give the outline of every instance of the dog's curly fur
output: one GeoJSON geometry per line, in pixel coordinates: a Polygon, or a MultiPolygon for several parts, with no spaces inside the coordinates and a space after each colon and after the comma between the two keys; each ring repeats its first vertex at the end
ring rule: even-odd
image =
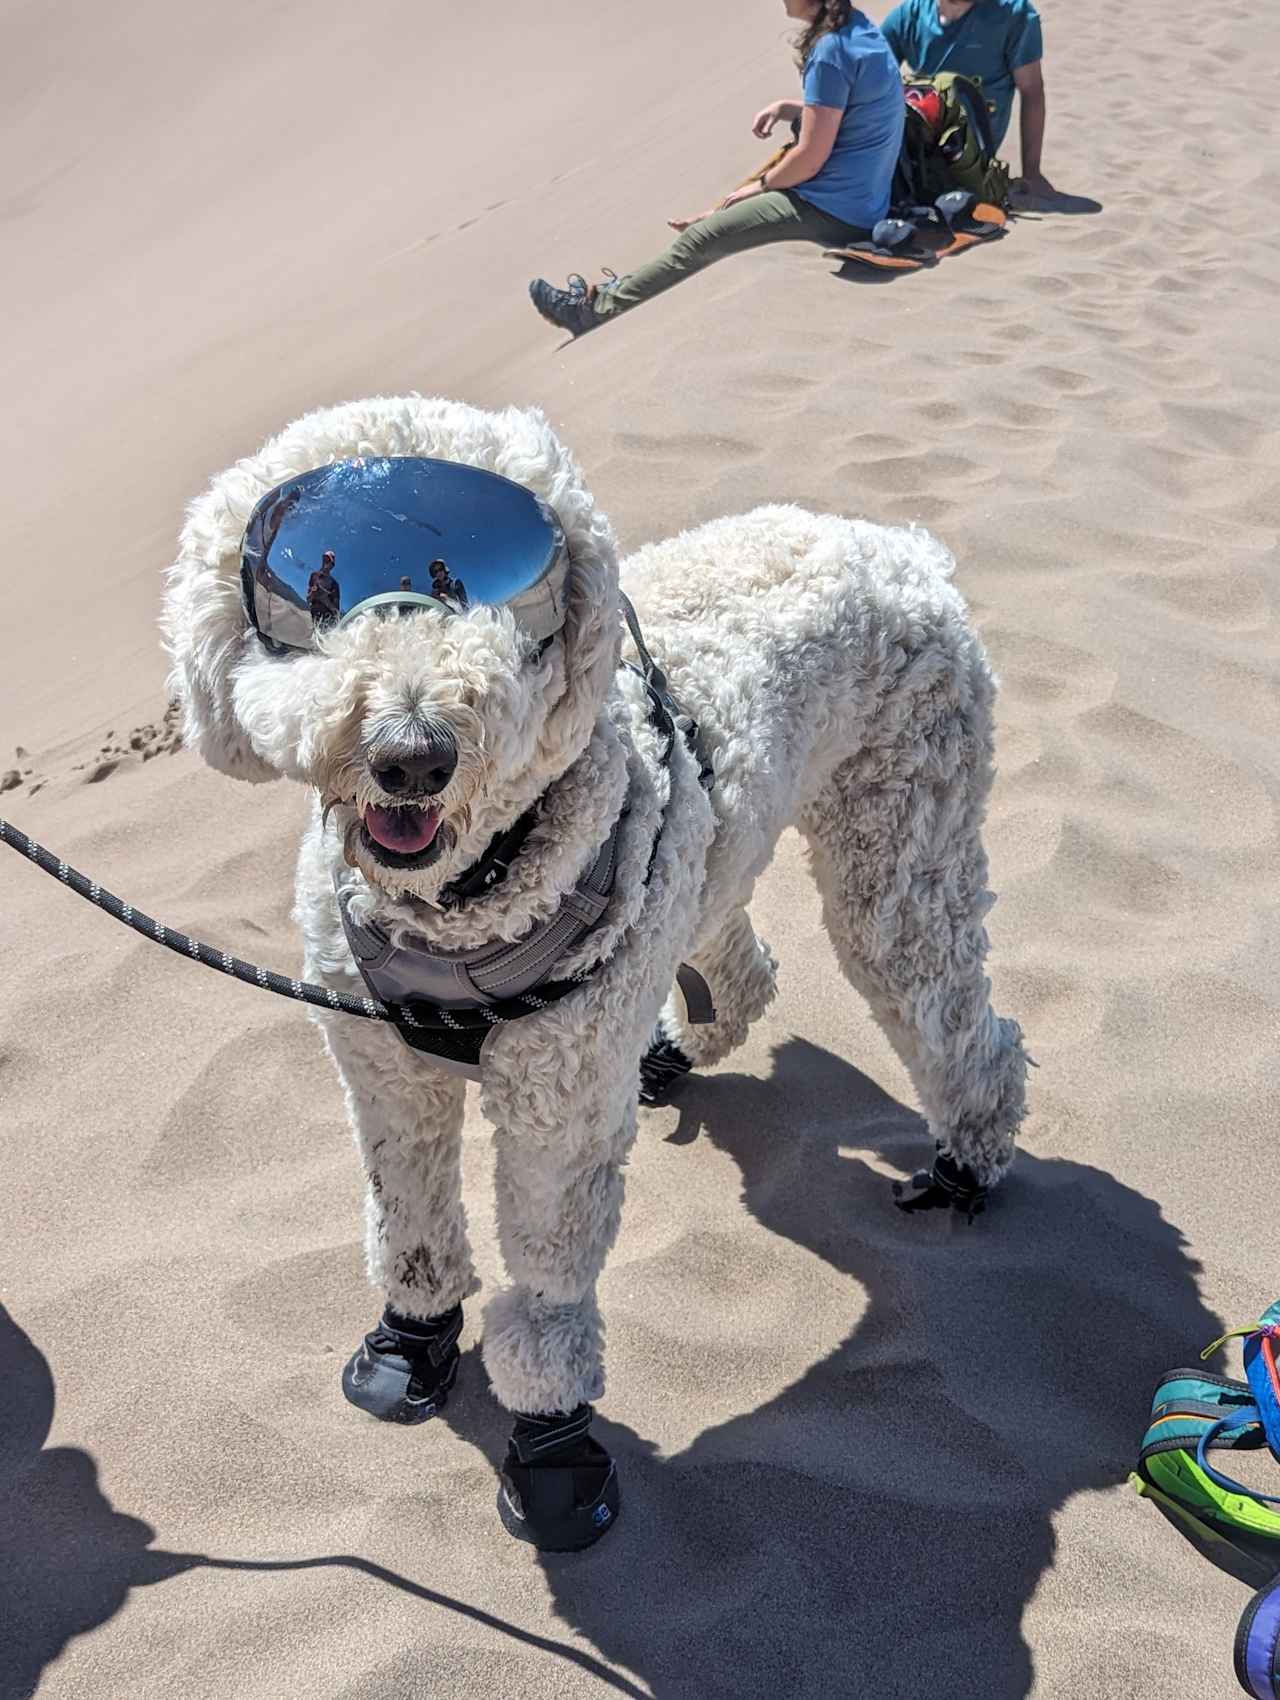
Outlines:
{"type": "MultiPolygon", "coordinates": [[[[314,807],[298,865],[296,903],[309,977],[345,992],[362,990],[338,915],[335,885],[351,894],[355,914],[459,948],[520,936],[572,889],[624,807],[616,887],[604,920],[559,972],[604,964],[572,997],[495,1032],[483,1056],[482,1107],[496,1129],[499,1233],[511,1284],[488,1302],[483,1356],[498,1399],[515,1412],[565,1411],[602,1393],[602,1329],[594,1291],[622,1209],[624,1163],[636,1129],[638,1062],[658,1021],[696,1064],[716,1063],[738,1044],[774,995],[775,961],[747,918],[752,889],[788,824],[805,834],[837,957],[909,1068],[936,1140],[990,1185],[1006,1170],[1024,1108],[1026,1061],[1017,1024],[993,1014],[984,969],[988,871],[980,834],[992,773],[992,673],[951,579],[952,559],[930,535],[771,506],[643,548],[623,568],[648,641],[682,706],[696,718],[717,778],[709,797],[681,740],[666,766],[639,678],[619,665],[622,649],[615,542],[575,463],[537,411],[494,412],[413,397],[367,400],[307,415],[219,478],[191,508],[168,584],[164,623],[188,739],[216,769],[254,781],[287,775],[313,788],[314,807]],[[286,478],[334,459],[364,454],[435,456],[494,470],[533,488],[559,515],[572,555],[567,626],[542,655],[502,611],[365,616],[326,633],[318,653],[271,657],[245,625],[239,586],[239,544],[254,503],[286,478]],[[430,723],[453,734],[459,767],[436,801],[444,811],[443,853],[425,870],[391,870],[371,858],[360,837],[361,809],[381,797],[367,751],[430,723]],[[505,882],[457,912],[424,904],[541,796],[541,819],[505,882]],[[709,981],[718,1016],[710,1028],[689,1028],[672,981],[682,959],[709,981]]],[[[458,1170],[464,1087],[385,1028],[318,1011],[366,1170],[368,1272],[393,1308],[410,1316],[437,1316],[475,1289],[458,1170]]]]}

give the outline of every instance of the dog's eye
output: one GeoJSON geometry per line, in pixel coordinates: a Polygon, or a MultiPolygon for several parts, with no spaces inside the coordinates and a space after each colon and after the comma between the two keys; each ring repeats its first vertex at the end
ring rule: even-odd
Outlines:
{"type": "Polygon", "coordinates": [[[552,633],[531,648],[524,658],[525,665],[530,665],[542,659],[558,634],[552,633]]]}

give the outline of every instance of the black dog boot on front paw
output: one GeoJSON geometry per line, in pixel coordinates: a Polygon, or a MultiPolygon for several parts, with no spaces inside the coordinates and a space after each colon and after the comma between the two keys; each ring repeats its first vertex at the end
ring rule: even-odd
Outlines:
{"type": "Polygon", "coordinates": [[[443,1408],[457,1373],[460,1355],[457,1343],[464,1322],[461,1304],[442,1315],[425,1320],[404,1317],[387,1307],[380,1322],[344,1368],[342,1380],[344,1395],[352,1404],[381,1420],[404,1424],[420,1423],[434,1416],[443,1408]]]}
{"type": "Polygon", "coordinates": [[[931,1170],[913,1175],[910,1193],[901,1182],[895,1182],[893,1188],[897,1207],[907,1213],[940,1208],[954,1209],[964,1216],[969,1224],[986,1208],[987,1188],[981,1183],[973,1170],[940,1150],[931,1170]]]}
{"type": "Polygon", "coordinates": [[[658,1029],[640,1062],[640,1086],[639,1099],[642,1104],[654,1106],[666,1103],[678,1082],[692,1070],[693,1064],[684,1052],[658,1029]]]}
{"type": "Polygon", "coordinates": [[[595,1543],[610,1529],[618,1516],[620,1500],[617,1472],[609,1453],[588,1433],[594,1410],[585,1403],[567,1414],[517,1416],[501,1476],[499,1510],[508,1532],[544,1551],[578,1551],[595,1543]]]}

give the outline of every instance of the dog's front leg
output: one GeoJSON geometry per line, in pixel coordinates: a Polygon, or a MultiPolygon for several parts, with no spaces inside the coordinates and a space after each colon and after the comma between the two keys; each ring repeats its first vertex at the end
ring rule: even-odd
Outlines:
{"type": "Polygon", "coordinates": [[[460,1152],[465,1084],[408,1049],[398,1037],[343,1017],[325,1017],[328,1046],[344,1085],[348,1113],[366,1175],[366,1253],[369,1281],[383,1293],[384,1314],[344,1369],[343,1389],[350,1402],[384,1420],[413,1424],[434,1415],[444,1403],[457,1370],[463,1299],[476,1287],[461,1195],[460,1152]]]}
{"type": "Polygon", "coordinates": [[[486,1309],[484,1359],[495,1393],[516,1418],[503,1478],[503,1508],[511,1531],[550,1551],[587,1546],[610,1527],[619,1503],[613,1461],[588,1431],[592,1402],[603,1392],[603,1328],[596,1297],[596,1282],[617,1232],[624,1190],[622,1167],[637,1125],[635,1083],[640,1037],[631,1036],[637,1056],[620,1069],[614,1056],[605,1061],[606,1084],[591,1061],[578,1065],[578,1078],[566,1081],[564,1121],[557,1127],[551,1099],[540,1093],[504,1094],[497,1141],[496,1191],[501,1249],[513,1284],[493,1298],[486,1309]],[[583,1093],[583,1075],[597,1076],[583,1093]]]}

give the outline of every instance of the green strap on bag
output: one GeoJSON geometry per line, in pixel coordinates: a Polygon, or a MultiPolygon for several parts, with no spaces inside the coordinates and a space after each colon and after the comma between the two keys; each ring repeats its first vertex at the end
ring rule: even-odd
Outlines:
{"type": "MultiPolygon", "coordinates": [[[[1169,1371],[1157,1386],[1135,1473],[1129,1478],[1138,1492],[1156,1501],[1190,1533],[1211,1548],[1229,1548],[1249,1575],[1266,1581],[1280,1572],[1280,1512],[1265,1502],[1270,1496],[1255,1495],[1206,1463],[1208,1452],[1259,1450],[1269,1443],[1252,1384],[1198,1369],[1180,1368],[1169,1371]]],[[[1209,1356],[1237,1334],[1253,1337],[1271,1334],[1280,1320],[1279,1302],[1256,1323],[1212,1343],[1203,1356],[1209,1356]]]]}

